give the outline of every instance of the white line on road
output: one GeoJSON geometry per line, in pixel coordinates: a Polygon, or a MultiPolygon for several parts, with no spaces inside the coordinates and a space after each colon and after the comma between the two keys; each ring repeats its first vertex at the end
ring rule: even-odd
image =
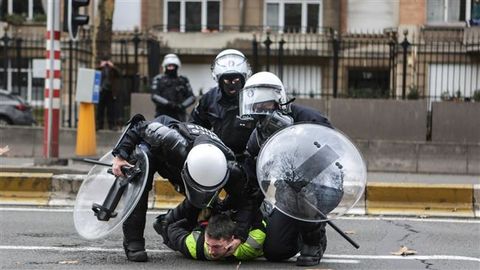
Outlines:
{"type": "MultiPolygon", "coordinates": [[[[325,254],[323,262],[338,263],[359,263],[360,259],[369,260],[445,260],[468,261],[480,262],[480,258],[462,256],[442,255],[426,255],[404,256],[382,255],[345,255],[325,254]]],[[[88,251],[101,252],[124,253],[123,249],[115,248],[87,247],[65,247],[43,246],[0,246],[0,250],[39,250],[54,251],[75,252],[88,251]]],[[[149,249],[146,251],[153,253],[171,253],[175,251],[169,250],[149,249]]]]}
{"type": "Polygon", "coordinates": [[[327,254],[323,257],[327,258],[348,259],[363,259],[386,260],[452,260],[469,261],[480,262],[480,258],[469,257],[463,256],[441,255],[424,255],[404,256],[382,255],[329,255],[327,254]]]}
{"type": "MultiPolygon", "coordinates": [[[[53,251],[76,252],[86,251],[103,252],[108,252],[115,253],[119,252],[123,253],[124,251],[123,249],[117,248],[112,248],[90,247],[66,247],[44,246],[0,246],[0,250],[40,250],[53,251]]],[[[157,253],[168,253],[175,252],[172,250],[160,250],[156,249],[158,250],[147,250],[148,252],[157,253]]]]}
{"type": "Polygon", "coordinates": [[[475,224],[479,223],[480,225],[480,220],[477,218],[459,218],[455,219],[449,218],[434,218],[426,217],[428,218],[416,217],[394,217],[396,216],[389,217],[381,216],[383,217],[371,216],[353,216],[349,217],[341,217],[338,219],[343,220],[375,220],[382,221],[380,220],[399,221],[406,221],[427,222],[450,223],[471,223],[475,224]]]}

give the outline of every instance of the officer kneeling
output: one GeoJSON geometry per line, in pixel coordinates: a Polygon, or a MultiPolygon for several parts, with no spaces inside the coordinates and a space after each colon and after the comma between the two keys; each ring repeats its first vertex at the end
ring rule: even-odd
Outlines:
{"type": "MultiPolygon", "coordinates": [[[[171,183],[179,193],[186,195],[188,201],[196,208],[203,208],[211,201],[222,187],[239,202],[241,202],[242,188],[245,179],[237,167],[233,153],[229,148],[225,146],[215,134],[195,124],[179,122],[167,116],[161,116],[151,121],[141,120],[134,124],[126,132],[112,152],[114,156],[112,168],[113,173],[117,176],[123,175],[121,168],[125,166],[132,167],[127,161],[137,145],[147,152],[150,166],[146,185],[141,197],[134,209],[123,224],[124,246],[127,258],[132,261],[146,261],[144,232],[148,199],[148,194],[152,187],[153,177],[156,172],[171,183]]],[[[244,233],[238,232],[239,236],[244,233]]]]}

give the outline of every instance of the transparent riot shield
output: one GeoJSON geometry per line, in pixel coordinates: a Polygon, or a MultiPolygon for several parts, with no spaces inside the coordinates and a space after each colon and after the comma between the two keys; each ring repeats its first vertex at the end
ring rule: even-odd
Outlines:
{"type": "Polygon", "coordinates": [[[356,147],[345,135],[338,131],[318,124],[306,123],[290,126],[280,131],[271,136],[262,147],[257,160],[257,175],[260,186],[265,196],[265,201],[292,218],[313,222],[332,220],[344,214],[356,204],[363,194],[366,183],[367,174],[364,160],[356,147]]]}
{"type": "MultiPolygon", "coordinates": [[[[77,231],[81,236],[87,239],[97,239],[106,236],[120,225],[129,215],[134,209],[142,194],[146,184],[149,170],[149,163],[147,155],[144,151],[137,147],[129,161],[134,167],[124,171],[125,177],[115,177],[111,172],[111,166],[99,165],[94,165],[83,182],[78,192],[74,208],[74,224],[77,231]]],[[[111,164],[113,159],[111,152],[109,152],[100,159],[98,163],[111,164]]]]}

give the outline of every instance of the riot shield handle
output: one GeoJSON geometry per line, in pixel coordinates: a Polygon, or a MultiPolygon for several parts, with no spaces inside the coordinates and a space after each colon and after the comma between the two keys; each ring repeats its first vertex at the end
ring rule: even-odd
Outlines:
{"type": "Polygon", "coordinates": [[[142,172],[140,168],[136,167],[132,167],[122,166],[121,169],[125,176],[125,177],[121,176],[117,177],[111,187],[102,205],[95,203],[92,204],[92,209],[96,216],[99,221],[108,221],[110,218],[118,216],[115,210],[125,190],[129,183],[135,180],[142,172]]]}

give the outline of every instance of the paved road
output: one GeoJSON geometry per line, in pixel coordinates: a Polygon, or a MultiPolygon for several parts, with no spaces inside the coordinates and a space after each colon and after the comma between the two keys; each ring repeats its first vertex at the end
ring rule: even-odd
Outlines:
{"type": "MultiPolygon", "coordinates": [[[[117,270],[128,269],[279,269],[303,269],[295,266],[293,260],[285,263],[271,263],[261,259],[251,262],[238,263],[234,262],[199,262],[186,259],[162,245],[161,240],[149,225],[146,230],[147,246],[150,258],[149,263],[133,263],[126,261],[121,245],[122,237],[119,229],[103,240],[88,241],[79,237],[74,230],[71,209],[12,208],[0,207],[0,269],[113,269],[117,270]]],[[[323,261],[316,269],[476,269],[480,269],[480,220],[466,219],[423,219],[401,218],[348,217],[337,221],[337,225],[349,233],[362,247],[357,251],[332,230],[328,231],[328,249],[323,261]],[[390,255],[403,245],[417,251],[417,255],[405,257],[390,255]]],[[[158,212],[153,212],[148,215],[148,225],[158,212]]]]}

